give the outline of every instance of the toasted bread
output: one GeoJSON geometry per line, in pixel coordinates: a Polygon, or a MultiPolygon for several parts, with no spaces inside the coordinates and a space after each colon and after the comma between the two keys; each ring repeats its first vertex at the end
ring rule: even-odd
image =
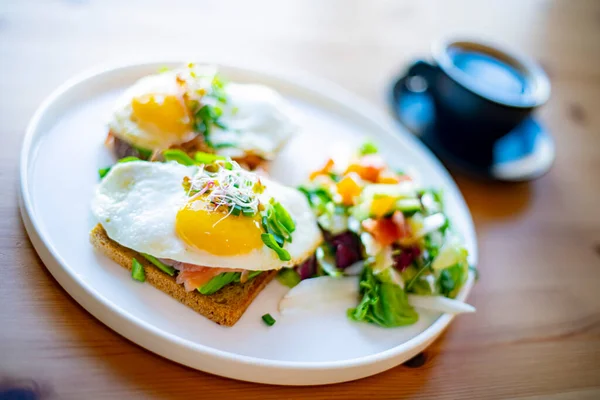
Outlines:
{"type": "Polygon", "coordinates": [[[175,278],[159,270],[137,252],[122,246],[108,237],[102,225],[98,224],[90,233],[90,241],[95,248],[103,253],[117,263],[128,270],[132,270],[132,259],[134,258],[142,264],[147,282],[204,316],[220,325],[232,326],[238,321],[254,299],[260,292],[276,275],[277,271],[266,271],[244,283],[235,283],[227,285],[217,292],[210,295],[203,295],[197,291],[187,292],[181,284],[176,283],[175,278]]]}

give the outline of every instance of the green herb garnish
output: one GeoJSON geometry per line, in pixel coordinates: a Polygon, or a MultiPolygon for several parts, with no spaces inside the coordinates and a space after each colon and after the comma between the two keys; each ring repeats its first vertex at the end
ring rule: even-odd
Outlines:
{"type": "Polygon", "coordinates": [[[276,252],[282,261],[288,261],[292,259],[288,251],[282,248],[278,242],[275,239],[274,235],[270,233],[264,233],[260,235],[263,243],[276,252]]]}
{"type": "Polygon", "coordinates": [[[333,203],[333,199],[330,193],[325,189],[321,187],[310,188],[301,186],[297,189],[300,191],[306,196],[312,209],[319,215],[320,215],[326,211],[326,208],[329,203],[333,203]]]}
{"type": "Polygon", "coordinates": [[[142,148],[136,146],[132,146],[138,153],[142,159],[147,160],[152,156],[153,152],[154,151],[142,148]]]}
{"type": "Polygon", "coordinates": [[[374,154],[378,152],[378,149],[376,145],[371,141],[365,141],[367,142],[363,143],[359,150],[359,154],[362,155],[374,154]]]}
{"type": "Polygon", "coordinates": [[[142,265],[134,258],[132,260],[132,278],[140,282],[145,282],[145,273],[142,265]]]}
{"type": "Polygon", "coordinates": [[[189,166],[196,165],[196,161],[190,157],[187,153],[181,150],[175,149],[169,149],[162,152],[163,158],[164,156],[165,161],[175,161],[182,165],[189,166]]]}
{"type": "Polygon", "coordinates": [[[201,107],[194,113],[195,119],[195,127],[196,131],[202,134],[206,143],[212,147],[212,143],[209,137],[213,126],[216,126],[222,129],[227,129],[219,120],[222,114],[222,109],[218,107],[206,104],[201,107]]]}
{"type": "Polygon", "coordinates": [[[196,152],[194,156],[194,158],[197,163],[204,164],[210,164],[218,160],[226,160],[226,158],[222,156],[217,155],[203,152],[196,152]]]}
{"type": "Polygon", "coordinates": [[[290,268],[282,268],[279,272],[277,276],[278,281],[288,287],[292,288],[298,284],[301,280],[300,276],[294,269],[290,268]]]}
{"type": "Polygon", "coordinates": [[[264,321],[266,325],[271,326],[272,326],[275,324],[276,320],[269,314],[266,314],[262,316],[262,320],[264,321]]]}
{"type": "Polygon", "coordinates": [[[237,147],[237,143],[228,142],[224,142],[222,143],[217,143],[212,145],[212,148],[216,150],[222,149],[225,148],[233,148],[237,147]]]}
{"type": "Polygon", "coordinates": [[[211,85],[211,91],[206,95],[213,97],[222,103],[226,104],[228,100],[227,95],[224,89],[226,84],[226,82],[223,78],[216,74],[213,78],[211,85]]]}
{"type": "Polygon", "coordinates": [[[295,228],[295,224],[291,216],[283,206],[278,202],[272,200],[271,203],[273,207],[274,212],[277,219],[286,230],[290,233],[294,232],[295,228]]]}
{"type": "Polygon", "coordinates": [[[101,179],[105,177],[111,169],[111,167],[106,167],[98,170],[99,178],[101,179]]]}

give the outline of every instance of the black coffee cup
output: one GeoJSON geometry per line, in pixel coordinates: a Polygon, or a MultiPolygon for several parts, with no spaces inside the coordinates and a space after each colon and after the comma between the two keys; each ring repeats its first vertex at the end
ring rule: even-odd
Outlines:
{"type": "Polygon", "coordinates": [[[509,133],[527,118],[532,111],[546,102],[550,94],[550,83],[544,71],[532,60],[492,45],[470,41],[446,41],[435,44],[432,52],[433,62],[418,60],[409,67],[405,81],[410,90],[425,90],[429,92],[434,104],[436,116],[433,129],[436,133],[438,141],[455,157],[466,160],[475,165],[484,167],[493,161],[493,148],[496,141],[509,133]]]}

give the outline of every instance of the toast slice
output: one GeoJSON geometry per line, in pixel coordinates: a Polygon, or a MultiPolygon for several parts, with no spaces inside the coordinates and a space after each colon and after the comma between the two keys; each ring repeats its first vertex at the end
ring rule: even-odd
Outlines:
{"type": "Polygon", "coordinates": [[[204,316],[220,325],[232,326],[238,321],[257,295],[277,274],[277,270],[267,271],[244,283],[234,283],[227,285],[217,292],[210,295],[203,295],[197,291],[187,292],[181,284],[176,283],[175,278],[159,270],[137,252],[122,246],[108,237],[102,225],[98,223],[90,233],[90,242],[98,250],[126,269],[131,271],[133,258],[140,262],[144,269],[147,282],[204,316]]]}

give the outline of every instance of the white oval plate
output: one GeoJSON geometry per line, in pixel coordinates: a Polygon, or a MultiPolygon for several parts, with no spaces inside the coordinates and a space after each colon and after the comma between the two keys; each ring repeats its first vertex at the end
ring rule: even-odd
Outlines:
{"type": "MultiPolygon", "coordinates": [[[[234,328],[221,327],[194,312],[151,286],[133,281],[127,271],[94,251],[88,241],[88,233],[95,224],[89,209],[94,187],[98,181],[97,170],[114,162],[103,144],[107,131],[106,124],[114,99],[129,85],[142,76],[156,72],[161,66],[177,66],[172,62],[156,62],[104,68],[73,79],[56,90],[41,106],[30,123],[23,144],[20,167],[22,216],[33,245],[48,269],[71,296],[97,318],[120,334],[150,351],[177,362],[200,370],[227,377],[254,382],[289,385],[326,384],[352,380],[375,374],[395,366],[418,354],[436,339],[452,320],[452,316],[422,313],[418,323],[410,327],[389,329],[347,321],[345,307],[287,317],[277,314],[277,304],[287,289],[275,280],[262,292],[234,328]],[[269,328],[260,320],[264,313],[271,313],[278,322],[269,328]]],[[[353,149],[367,137],[374,139],[389,162],[396,168],[414,167],[425,184],[445,188],[448,211],[455,225],[464,236],[471,255],[471,263],[477,261],[474,229],[468,210],[456,186],[438,161],[414,138],[397,127],[381,112],[333,84],[298,74],[281,73],[222,64],[222,75],[233,81],[262,83],[273,87],[289,99],[298,110],[302,128],[298,136],[288,143],[271,168],[273,177],[289,185],[300,184],[311,170],[321,165],[329,155],[353,149]]],[[[473,280],[472,276],[458,297],[463,300],[470,290],[473,280]]]]}

